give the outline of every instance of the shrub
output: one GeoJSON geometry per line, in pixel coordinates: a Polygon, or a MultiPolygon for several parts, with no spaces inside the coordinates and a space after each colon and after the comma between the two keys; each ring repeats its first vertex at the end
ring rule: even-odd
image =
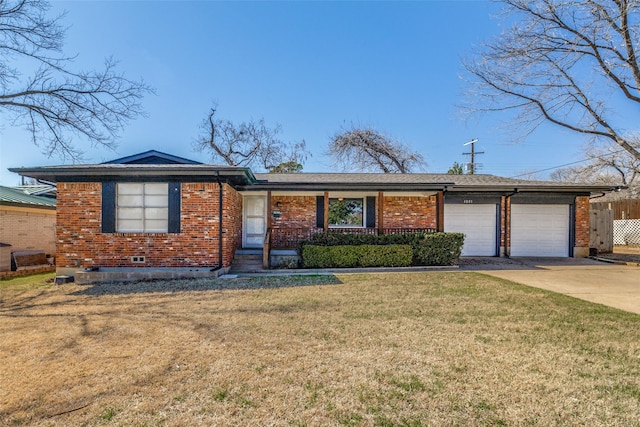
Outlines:
{"type": "MultiPolygon", "coordinates": [[[[305,249],[308,245],[329,247],[375,245],[380,246],[407,245],[411,247],[413,254],[411,265],[452,265],[457,263],[461,253],[464,237],[463,233],[411,233],[384,235],[353,233],[344,233],[326,232],[313,235],[310,240],[302,242],[300,252],[303,257],[303,262],[306,267],[305,254],[305,249]]],[[[335,253],[342,253],[345,258],[344,260],[337,260],[334,262],[348,264],[354,262],[352,252],[342,252],[338,251],[335,253]]],[[[324,267],[334,267],[339,266],[334,264],[328,264],[324,267]]],[[[328,258],[323,258],[323,263],[329,263],[328,258]]],[[[376,265],[390,266],[388,263],[376,265]]]]}
{"type": "Polygon", "coordinates": [[[308,241],[302,243],[323,246],[356,245],[378,245],[403,244],[414,245],[419,239],[431,233],[409,233],[397,234],[381,235],[358,233],[349,233],[326,232],[314,234],[308,241]]]}
{"type": "Polygon", "coordinates": [[[304,268],[367,267],[375,267],[384,266],[388,267],[401,266],[408,266],[412,264],[413,251],[410,245],[349,245],[323,246],[308,244],[304,244],[302,250],[302,260],[304,268]]]}
{"type": "Polygon", "coordinates": [[[456,264],[461,254],[462,248],[464,241],[464,235],[461,233],[431,233],[422,237],[413,248],[414,264],[419,265],[451,265],[456,264]]]}

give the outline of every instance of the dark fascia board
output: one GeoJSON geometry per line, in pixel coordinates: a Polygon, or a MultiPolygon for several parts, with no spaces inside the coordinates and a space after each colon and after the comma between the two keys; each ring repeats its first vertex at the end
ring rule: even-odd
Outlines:
{"type": "Polygon", "coordinates": [[[489,186],[485,185],[479,186],[450,186],[447,191],[454,192],[495,192],[497,191],[507,193],[540,192],[582,193],[586,194],[600,192],[608,192],[617,191],[627,187],[607,185],[574,185],[570,184],[564,185],[529,185],[517,186],[499,185],[489,186]]]}
{"type": "Polygon", "coordinates": [[[182,164],[144,165],[136,164],[103,164],[99,165],[81,165],[10,168],[9,170],[21,175],[54,182],[88,182],[117,181],[121,180],[132,181],[150,180],[154,181],[171,180],[195,182],[215,182],[219,179],[236,185],[250,185],[256,182],[255,176],[249,168],[237,167],[230,167],[201,164],[188,165],[182,164]]]}

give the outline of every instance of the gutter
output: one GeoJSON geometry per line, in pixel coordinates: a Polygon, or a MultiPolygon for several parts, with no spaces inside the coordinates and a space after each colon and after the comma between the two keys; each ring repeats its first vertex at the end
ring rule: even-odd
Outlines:
{"type": "MultiPolygon", "coordinates": [[[[628,189],[630,187],[626,186],[615,186],[611,191],[615,192],[619,192],[624,189],[628,189]]],[[[600,198],[606,195],[607,194],[606,192],[602,192],[602,194],[595,196],[590,196],[589,199],[591,200],[600,198]]]]}

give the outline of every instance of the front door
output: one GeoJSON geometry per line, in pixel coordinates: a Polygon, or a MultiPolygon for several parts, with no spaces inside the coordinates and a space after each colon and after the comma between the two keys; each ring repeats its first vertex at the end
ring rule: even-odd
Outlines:
{"type": "Polygon", "coordinates": [[[266,198],[263,196],[245,196],[243,200],[243,247],[248,248],[262,248],[266,229],[266,198]]]}

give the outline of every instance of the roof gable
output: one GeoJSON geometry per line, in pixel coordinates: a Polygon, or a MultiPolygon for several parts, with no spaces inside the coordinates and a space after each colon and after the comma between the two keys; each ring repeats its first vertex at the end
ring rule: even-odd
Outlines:
{"type": "Polygon", "coordinates": [[[201,164],[203,163],[154,150],[150,150],[145,152],[105,162],[102,164],[201,164]]]}

